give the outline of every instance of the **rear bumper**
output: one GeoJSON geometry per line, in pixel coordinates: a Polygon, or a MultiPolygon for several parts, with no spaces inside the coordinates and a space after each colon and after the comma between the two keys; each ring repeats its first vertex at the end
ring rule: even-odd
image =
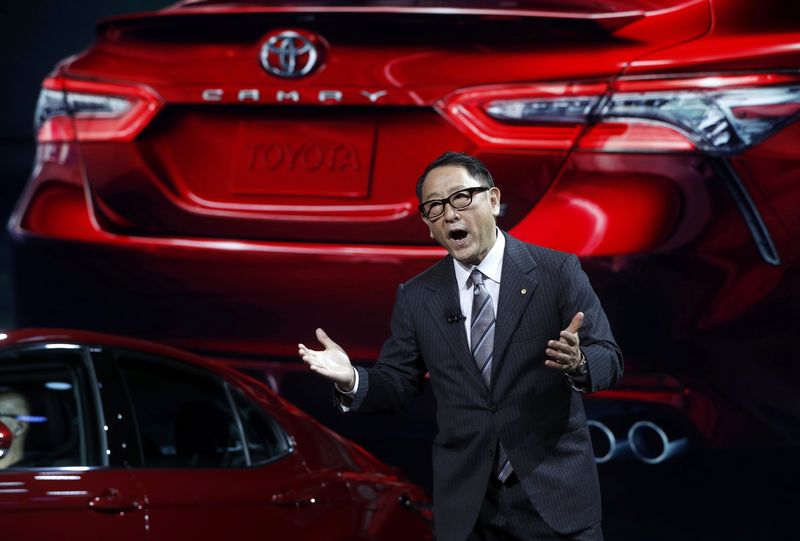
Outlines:
{"type": "Polygon", "coordinates": [[[65,326],[145,337],[208,352],[223,351],[227,354],[294,353],[297,342],[311,340],[315,327],[322,327],[345,343],[360,344],[353,357],[372,356],[388,333],[388,320],[397,285],[426,268],[445,253],[436,248],[343,247],[269,243],[136,238],[102,234],[108,238],[94,242],[46,239],[14,227],[10,230],[14,248],[13,269],[17,326],[65,326]]]}

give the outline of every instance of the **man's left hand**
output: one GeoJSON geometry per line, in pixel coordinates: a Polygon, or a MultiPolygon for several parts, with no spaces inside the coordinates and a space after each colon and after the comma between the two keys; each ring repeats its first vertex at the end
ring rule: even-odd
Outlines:
{"type": "Polygon", "coordinates": [[[560,332],[560,337],[558,341],[550,340],[547,345],[546,354],[548,358],[545,362],[545,365],[551,368],[556,368],[568,373],[572,373],[576,371],[581,361],[582,355],[579,347],[580,343],[578,332],[582,323],[584,316],[583,312],[577,312],[566,329],[560,332]]]}

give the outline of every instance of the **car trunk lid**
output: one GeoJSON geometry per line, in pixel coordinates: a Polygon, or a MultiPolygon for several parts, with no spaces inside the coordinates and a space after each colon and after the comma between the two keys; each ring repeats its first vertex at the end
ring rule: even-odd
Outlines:
{"type": "MultiPolygon", "coordinates": [[[[254,2],[238,5],[213,2],[187,2],[160,12],[122,17],[100,23],[97,45],[62,67],[67,78],[145,87],[164,104],[153,120],[130,141],[94,141],[81,144],[87,177],[101,222],[107,229],[134,234],[341,242],[430,243],[419,221],[413,184],[427,163],[446,149],[472,152],[488,164],[505,195],[499,225],[508,230],[531,210],[558,173],[580,127],[545,127],[553,144],[497,144],[475,135],[449,116],[448,100],[466,89],[570,81],[592,81],[602,89],[634,59],[650,51],[703,34],[709,22],[696,14],[707,9],[705,2],[651,1],[619,2],[606,11],[596,11],[594,2],[522,2],[514,10],[473,3],[471,8],[394,6],[266,6],[254,2]],[[263,58],[267,44],[287,31],[306,37],[318,50],[317,65],[304,76],[286,77],[269,72],[263,58]]],[[[283,51],[285,59],[293,54],[297,66],[307,61],[307,55],[283,51]]],[[[279,66],[281,50],[271,60],[279,66]]]]}

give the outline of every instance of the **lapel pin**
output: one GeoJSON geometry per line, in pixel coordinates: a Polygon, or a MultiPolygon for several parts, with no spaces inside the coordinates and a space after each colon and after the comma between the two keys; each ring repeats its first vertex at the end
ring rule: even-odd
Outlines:
{"type": "Polygon", "coordinates": [[[522,289],[521,289],[520,293],[523,295],[527,294],[527,290],[528,289],[524,288],[522,289]]]}

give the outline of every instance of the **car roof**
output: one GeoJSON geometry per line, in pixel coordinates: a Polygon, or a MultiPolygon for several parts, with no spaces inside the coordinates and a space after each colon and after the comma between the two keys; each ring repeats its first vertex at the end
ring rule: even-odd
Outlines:
{"type": "Polygon", "coordinates": [[[220,376],[233,378],[240,381],[247,381],[258,388],[258,392],[273,406],[293,415],[305,418],[310,418],[307,413],[301,411],[293,404],[282,397],[262,381],[254,377],[228,365],[226,360],[201,356],[178,348],[151,341],[124,336],[84,330],[59,328],[22,328],[24,329],[0,330],[0,354],[4,350],[20,347],[26,347],[58,343],[91,347],[101,347],[128,350],[169,358],[193,364],[214,371],[220,376]]]}
{"type": "Polygon", "coordinates": [[[0,350],[20,346],[31,346],[56,343],[64,343],[87,346],[111,347],[121,349],[126,349],[173,358],[215,369],[223,367],[222,363],[173,347],[149,341],[123,336],[83,330],[55,328],[26,328],[12,330],[0,331],[0,350]]]}

